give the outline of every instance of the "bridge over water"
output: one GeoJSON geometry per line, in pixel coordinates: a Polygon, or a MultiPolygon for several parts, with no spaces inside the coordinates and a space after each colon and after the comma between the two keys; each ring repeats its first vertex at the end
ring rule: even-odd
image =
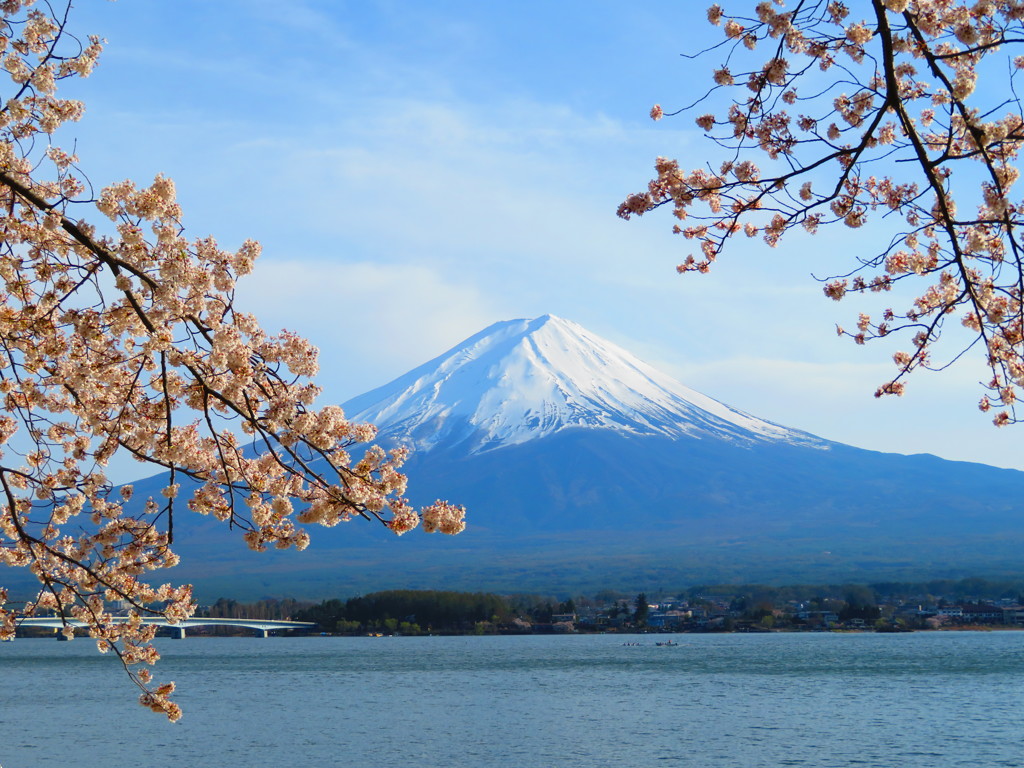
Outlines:
{"type": "MultiPolygon", "coordinates": [[[[164,617],[148,617],[140,619],[143,624],[151,624],[168,628],[176,639],[185,639],[186,629],[205,626],[227,626],[244,627],[254,630],[258,636],[267,637],[271,631],[301,629],[311,630],[317,627],[317,623],[274,620],[237,619],[225,618],[190,618],[171,625],[164,617]]],[[[27,628],[31,627],[61,629],[67,624],[76,628],[86,628],[87,624],[74,618],[64,621],[58,617],[34,617],[17,620],[17,626],[27,628]]],[[[129,618],[115,616],[112,621],[122,623],[127,622],[129,618]]],[[[58,633],[57,639],[65,639],[63,635],[58,633]]]]}

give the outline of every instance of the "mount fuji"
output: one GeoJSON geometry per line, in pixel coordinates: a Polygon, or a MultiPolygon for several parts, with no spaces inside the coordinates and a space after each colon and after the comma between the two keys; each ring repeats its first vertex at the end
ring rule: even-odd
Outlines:
{"type": "Polygon", "coordinates": [[[499,322],[392,382],[342,404],[348,418],[377,424],[379,444],[410,446],[409,497],[418,506],[442,497],[468,506],[468,529],[456,538],[410,534],[398,540],[374,525],[354,524],[310,531],[314,542],[306,552],[251,556],[206,526],[192,535],[177,528],[183,571],[205,595],[333,597],[386,588],[440,588],[567,593],[605,588],[664,589],[709,582],[801,582],[897,580],[1024,574],[1024,473],[981,465],[857,449],[745,414],[691,389],[572,322],[548,315],[534,319],[499,322]]]}

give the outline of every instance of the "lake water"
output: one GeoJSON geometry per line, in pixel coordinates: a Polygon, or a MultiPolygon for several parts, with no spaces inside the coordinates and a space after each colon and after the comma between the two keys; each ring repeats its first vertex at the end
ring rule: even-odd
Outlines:
{"type": "Polygon", "coordinates": [[[961,766],[1024,766],[1024,632],[952,633],[679,635],[677,647],[655,647],[669,636],[412,637],[404,638],[199,638],[158,640],[164,658],[156,668],[160,679],[176,679],[185,716],[177,725],[142,709],[114,659],[98,655],[89,640],[22,639],[0,645],[0,764],[3,768],[156,766],[281,767],[372,766],[548,768],[552,766],[678,766],[738,768],[814,767],[938,768],[961,766]]]}

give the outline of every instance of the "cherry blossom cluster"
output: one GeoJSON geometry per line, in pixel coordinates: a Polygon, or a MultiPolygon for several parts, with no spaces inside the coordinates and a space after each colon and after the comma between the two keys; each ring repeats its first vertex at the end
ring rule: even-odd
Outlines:
{"type": "Polygon", "coordinates": [[[159,175],[148,187],[125,181],[94,193],[74,156],[54,144],[58,128],[82,115],[82,104],[56,96],[59,81],[89,75],[103,46],[97,37],[81,42],[67,31],[69,4],[60,12],[31,0],[0,0],[0,66],[7,76],[0,123],[0,564],[27,569],[41,582],[38,595],[17,613],[0,589],[0,639],[13,635],[18,615],[54,614],[66,620],[65,635],[74,636],[70,620],[82,621],[101,651],[116,653],[141,691],[141,703],[176,720],[182,712],[169,698],[174,684],[154,684],[149,667],[158,659],[144,616],[163,616],[171,623],[187,619],[195,609],[190,587],[151,583],[153,573],[179,562],[172,549],[176,514],[184,510],[213,517],[240,531],[251,549],[306,547],[310,537],[297,524],[334,525],[357,517],[375,519],[399,534],[418,526],[454,535],[464,528],[464,509],[441,501],[418,512],[405,501],[404,450],[358,449],[376,436],[373,426],[350,422],[336,405],[316,408],[317,349],[293,333],[268,334],[253,317],[234,307],[235,281],[252,270],[260,248],[254,241],[226,250],[211,238],[186,239],[172,180],[159,175]],[[112,488],[104,469],[118,452],[170,473],[170,481],[158,498],[136,498],[132,487],[112,488]],[[128,608],[128,620],[113,621],[108,606],[115,601],[128,608]]]}
{"type": "Polygon", "coordinates": [[[716,3],[707,11],[708,22],[723,29],[722,41],[700,54],[719,57],[707,95],[671,114],[658,104],[651,111],[652,118],[711,108],[695,117],[696,124],[717,146],[724,160],[688,171],[673,160],[659,158],[647,190],[627,197],[618,214],[626,219],[667,205],[678,220],[673,230],[700,246],[677,267],[680,272],[707,272],[733,236],[759,237],[774,248],[792,231],[816,233],[827,224],[883,232],[878,250],[857,254],[848,272],[826,280],[825,295],[838,300],[851,293],[886,293],[903,281],[925,281],[902,311],[887,308],[876,316],[861,314],[855,331],[837,330],[859,343],[890,336],[909,339],[909,350],[895,353],[896,375],[877,389],[876,395],[903,394],[903,378],[915,369],[937,369],[974,347],[981,351],[988,370],[981,410],[993,410],[997,426],[1018,421],[1014,405],[1024,385],[1024,245],[1019,236],[1024,219],[1024,202],[1014,188],[1020,174],[1016,166],[1024,139],[1024,110],[1017,95],[1024,56],[1013,51],[1024,43],[1024,2],[1017,0],[809,0],[736,1],[729,13],[716,3]],[[940,362],[933,362],[934,349],[944,332],[952,347],[940,362]],[[950,320],[958,321],[967,334],[945,327],[950,320]]]}

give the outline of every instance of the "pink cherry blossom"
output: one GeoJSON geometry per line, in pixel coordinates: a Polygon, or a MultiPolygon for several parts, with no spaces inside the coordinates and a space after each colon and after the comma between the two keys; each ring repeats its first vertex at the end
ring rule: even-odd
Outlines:
{"type": "MultiPolygon", "coordinates": [[[[49,4],[12,0],[0,4],[0,65],[15,86],[0,115],[0,564],[29,570],[40,582],[39,592],[19,612],[27,617],[45,611],[65,619],[64,635],[75,635],[70,620],[82,621],[101,652],[115,652],[141,692],[140,703],[175,720],[182,712],[170,699],[174,683],[155,684],[149,668],[158,658],[145,616],[162,616],[172,623],[187,619],[195,609],[190,586],[158,582],[154,574],[179,562],[173,550],[175,522],[185,513],[204,514],[238,531],[252,549],[306,547],[310,536],[297,523],[332,525],[355,518],[375,519],[399,534],[418,526],[453,535],[464,528],[464,509],[441,501],[419,512],[405,502],[404,450],[388,451],[366,444],[376,436],[372,425],[351,423],[336,405],[314,409],[317,350],[293,332],[269,333],[233,303],[236,279],[252,271],[260,246],[248,241],[235,251],[222,249],[213,238],[186,239],[172,180],[159,174],[147,187],[126,180],[101,189],[95,199],[74,155],[50,142],[56,128],[82,115],[82,104],[58,95],[64,80],[89,76],[103,47],[98,36],[78,41],[49,4]],[[139,498],[130,486],[114,491],[104,469],[117,451],[134,456],[153,472],[168,471],[170,481],[156,498],[139,498]],[[113,600],[128,608],[128,621],[114,622],[107,608],[113,600]]],[[[0,588],[0,640],[14,635],[16,613],[0,588]]]]}
{"type": "Polygon", "coordinates": [[[876,395],[902,395],[905,376],[917,369],[942,369],[949,361],[969,354],[988,368],[981,410],[996,409],[995,424],[1013,424],[1024,378],[1024,204],[1017,190],[1019,155],[1024,144],[1024,119],[1019,72],[1024,65],[1024,6],[1015,0],[871,0],[860,4],[820,0],[798,3],[738,1],[727,11],[715,4],[707,16],[713,25],[724,25],[721,41],[707,49],[713,86],[697,105],[697,123],[727,158],[721,173],[710,173],[711,166],[689,170],[663,157],[645,194],[629,196],[618,212],[625,219],[668,206],[687,226],[672,227],[700,247],[676,268],[681,272],[708,272],[735,233],[760,233],[769,246],[779,246],[793,230],[822,234],[842,226],[859,229],[884,221],[888,233],[867,252],[858,252],[851,263],[832,266],[837,277],[823,279],[825,295],[838,301],[855,294],[890,292],[899,283],[920,284],[902,312],[888,307],[879,319],[860,313],[856,332],[838,331],[860,345],[883,338],[909,338],[915,351],[894,353],[895,375],[877,389],[876,395]],[[951,318],[972,337],[943,333],[951,318]],[[771,47],[770,60],[747,53],[761,45],[771,47]]]}

